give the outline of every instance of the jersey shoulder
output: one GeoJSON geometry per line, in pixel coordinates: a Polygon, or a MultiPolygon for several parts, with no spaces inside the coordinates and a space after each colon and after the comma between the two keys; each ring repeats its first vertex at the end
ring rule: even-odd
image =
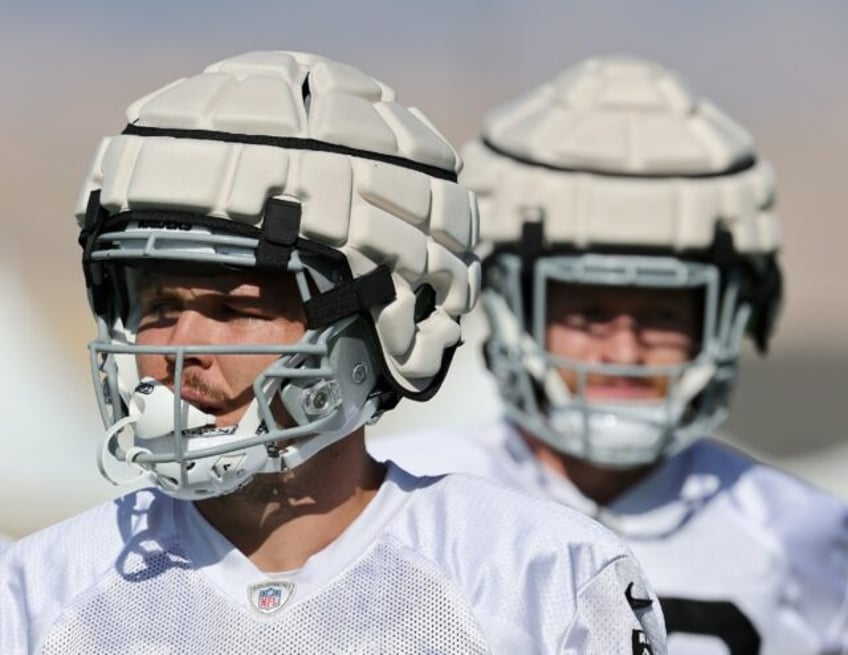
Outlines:
{"type": "Polygon", "coordinates": [[[417,490],[396,534],[416,556],[427,558],[472,604],[486,634],[501,634],[503,624],[512,622],[511,644],[557,644],[560,649],[573,648],[577,652],[627,652],[621,646],[640,631],[656,644],[664,640],[660,607],[640,567],[627,546],[613,532],[588,517],[555,502],[473,475],[458,473],[427,479],[417,490]],[[628,598],[628,593],[648,604],[636,615],[628,598]],[[516,640],[515,634],[528,635],[526,642],[516,640]],[[609,623],[600,626],[599,614],[609,623]]]}
{"type": "Polygon", "coordinates": [[[815,634],[832,636],[840,645],[833,649],[841,652],[848,642],[848,615],[844,612],[848,604],[848,504],[775,467],[761,463],[724,446],[707,443],[714,465],[723,464],[734,473],[726,492],[731,502],[723,504],[740,513],[738,524],[750,526],[758,530],[761,540],[776,557],[774,576],[782,576],[785,592],[797,608],[799,616],[815,634]]]}
{"type": "Polygon", "coordinates": [[[94,583],[115,565],[121,554],[151,524],[150,515],[159,494],[151,490],[142,490],[96,506],[80,514],[42,529],[11,544],[0,556],[0,578],[4,581],[0,594],[16,597],[14,602],[25,603],[31,612],[39,604],[58,606],[94,583]]]}
{"type": "Polygon", "coordinates": [[[840,535],[844,538],[848,529],[848,505],[843,501],[776,467],[759,461],[726,445],[710,440],[704,440],[693,447],[691,468],[700,472],[713,472],[721,481],[721,490],[733,499],[732,506],[749,520],[776,534],[791,537],[797,532],[815,538],[840,535]]]}
{"type": "Polygon", "coordinates": [[[722,493],[728,501],[721,506],[739,514],[737,524],[748,526],[759,533],[763,541],[781,552],[799,585],[807,581],[822,588],[832,588],[842,594],[848,583],[848,504],[816,488],[812,485],[776,467],[762,463],[727,446],[713,442],[706,442],[699,447],[695,466],[702,470],[714,470],[722,479],[722,493]]]}
{"type": "MultiPolygon", "coordinates": [[[[453,473],[440,476],[416,478],[422,482],[403,517],[405,523],[403,532],[423,551],[441,555],[448,542],[455,556],[468,558],[468,563],[476,566],[484,553],[489,566],[505,571],[525,563],[547,558],[562,561],[572,559],[569,565],[575,586],[579,586],[604,566],[617,558],[630,556],[630,551],[614,533],[591,518],[560,504],[486,478],[464,473],[453,473]]],[[[513,571],[517,575],[527,575],[520,568],[513,571]]],[[[458,558],[452,563],[462,563],[458,558]]]]}

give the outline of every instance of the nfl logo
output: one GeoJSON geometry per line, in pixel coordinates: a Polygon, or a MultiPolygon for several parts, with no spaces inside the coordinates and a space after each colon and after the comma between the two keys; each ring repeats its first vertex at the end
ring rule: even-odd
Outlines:
{"type": "Polygon", "coordinates": [[[282,594],[281,590],[277,588],[264,588],[259,591],[257,607],[262,611],[272,611],[278,608],[281,604],[282,594]]]}
{"type": "Polygon", "coordinates": [[[249,597],[252,607],[261,613],[266,614],[271,614],[282,608],[292,594],[294,588],[294,584],[285,580],[269,580],[264,582],[251,585],[248,590],[249,597]]]}

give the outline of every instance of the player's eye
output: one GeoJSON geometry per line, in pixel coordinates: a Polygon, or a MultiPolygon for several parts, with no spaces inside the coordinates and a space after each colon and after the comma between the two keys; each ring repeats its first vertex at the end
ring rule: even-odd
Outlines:
{"type": "Polygon", "coordinates": [[[216,310],[216,319],[229,322],[236,321],[270,320],[268,316],[261,308],[249,304],[235,303],[229,303],[225,302],[220,304],[216,310]]]}
{"type": "Polygon", "coordinates": [[[603,306],[589,306],[582,309],[581,313],[584,321],[590,325],[604,325],[614,320],[617,313],[603,306]]]}
{"type": "Polygon", "coordinates": [[[593,305],[576,308],[572,308],[562,312],[559,319],[561,323],[571,328],[581,330],[590,330],[607,325],[616,318],[614,312],[602,306],[593,305]]]}
{"type": "Polygon", "coordinates": [[[154,319],[173,318],[177,315],[180,310],[177,302],[172,299],[157,297],[144,302],[142,306],[142,314],[144,318],[154,319]]]}
{"type": "Polygon", "coordinates": [[[643,313],[639,316],[638,320],[639,324],[647,328],[656,329],[661,329],[676,330],[685,328],[688,324],[687,315],[681,309],[666,307],[657,307],[643,313]]]}

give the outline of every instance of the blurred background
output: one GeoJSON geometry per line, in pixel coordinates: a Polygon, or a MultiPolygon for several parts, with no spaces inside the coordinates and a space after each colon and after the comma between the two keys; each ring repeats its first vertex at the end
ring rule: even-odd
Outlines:
{"type": "MultiPolygon", "coordinates": [[[[546,80],[581,58],[600,53],[628,53],[652,58],[678,71],[695,88],[752,131],[760,152],[777,166],[780,214],[784,224],[787,299],[777,338],[767,359],[746,354],[727,437],[742,448],[848,500],[848,431],[841,411],[846,404],[848,294],[843,287],[848,274],[845,174],[848,169],[848,88],[844,80],[848,49],[848,3],[832,0],[801,3],[788,0],[686,2],[442,0],[403,3],[381,0],[194,2],[81,0],[73,3],[33,0],[27,3],[5,3],[0,13],[0,147],[0,183],[4,201],[0,247],[0,353],[3,375],[0,409],[5,426],[0,437],[0,531],[17,537],[118,493],[99,478],[94,461],[102,433],[90,382],[86,344],[94,334],[84,294],[73,209],[78,189],[99,139],[124,128],[123,110],[131,101],[179,77],[194,74],[211,62],[251,49],[312,50],[356,66],[394,86],[402,102],[420,107],[455,145],[473,137],[486,110],[546,80]]],[[[496,415],[497,406],[490,383],[480,371],[479,343],[484,331],[479,315],[467,322],[468,337],[443,389],[430,405],[403,404],[375,427],[374,434],[433,425],[464,425],[496,415]]]]}

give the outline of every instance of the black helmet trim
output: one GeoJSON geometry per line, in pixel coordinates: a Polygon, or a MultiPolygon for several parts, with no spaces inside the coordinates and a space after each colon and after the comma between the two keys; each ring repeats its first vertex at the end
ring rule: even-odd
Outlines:
{"type": "Polygon", "coordinates": [[[267,135],[237,133],[209,130],[160,128],[128,124],[121,134],[145,137],[161,137],[269,146],[286,149],[299,150],[320,151],[344,155],[386,163],[423,173],[432,177],[457,183],[457,175],[455,171],[417,162],[403,157],[370,151],[308,138],[282,137],[267,135]]]}
{"type": "Polygon", "coordinates": [[[298,203],[270,198],[266,204],[262,228],[210,216],[175,210],[130,210],[111,216],[99,205],[99,191],[93,191],[89,203],[91,221],[87,221],[80,235],[80,242],[84,249],[83,264],[87,285],[92,295],[96,313],[103,315],[107,310],[106,291],[108,273],[101,262],[91,257],[99,238],[103,233],[123,231],[130,223],[152,229],[177,229],[201,226],[217,232],[257,239],[255,269],[260,270],[286,270],[292,250],[297,249],[305,254],[333,260],[342,275],[342,282],[332,289],[317,295],[304,304],[309,328],[320,328],[357,313],[366,313],[369,308],[385,305],[395,300],[396,293],[388,266],[379,266],[369,273],[354,279],[346,258],[335,249],[298,236],[300,217],[298,203]]]}
{"type": "Polygon", "coordinates": [[[635,179],[667,179],[671,178],[690,179],[698,179],[717,178],[737,174],[756,167],[757,161],[755,156],[747,156],[735,162],[723,170],[710,172],[692,173],[673,172],[635,173],[609,171],[590,167],[568,167],[535,160],[510,152],[496,145],[486,137],[481,137],[481,143],[493,153],[522,164],[554,171],[578,174],[589,174],[604,177],[635,179]]]}
{"type": "Polygon", "coordinates": [[[386,305],[396,299],[396,291],[391,276],[390,269],[383,264],[368,273],[341,283],[331,289],[313,297],[304,304],[308,325],[312,328],[324,327],[351,315],[363,312],[372,307],[386,305]]]}
{"type": "Polygon", "coordinates": [[[595,242],[588,245],[579,245],[570,241],[547,243],[545,234],[544,219],[539,220],[531,220],[523,222],[520,241],[514,242],[495,242],[492,249],[483,260],[484,266],[500,253],[518,254],[525,262],[531,262],[540,257],[563,254],[582,254],[589,253],[617,255],[672,256],[680,259],[711,263],[721,270],[737,266],[752,258],[773,258],[775,253],[760,253],[754,254],[742,253],[735,247],[733,235],[727,228],[719,224],[715,226],[713,239],[709,245],[703,248],[690,248],[678,250],[663,246],[595,242]]]}

